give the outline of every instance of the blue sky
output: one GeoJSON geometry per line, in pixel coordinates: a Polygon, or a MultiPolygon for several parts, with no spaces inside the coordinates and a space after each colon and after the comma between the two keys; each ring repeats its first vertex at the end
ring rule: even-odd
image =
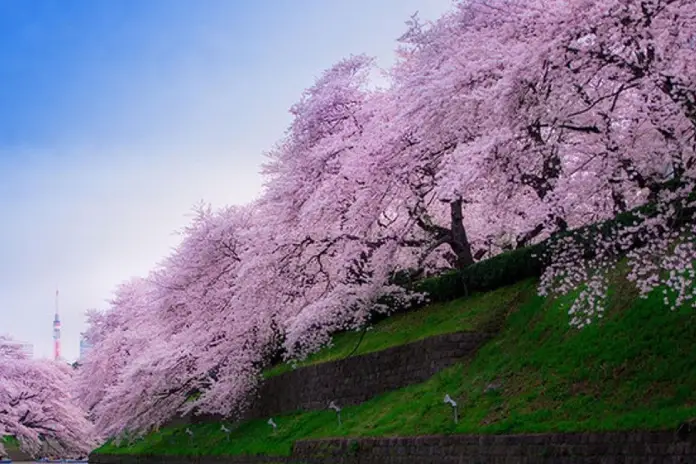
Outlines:
{"type": "Polygon", "coordinates": [[[117,283],[134,275],[143,275],[177,242],[173,232],[186,224],[191,206],[202,199],[216,206],[248,202],[260,192],[261,179],[258,174],[263,152],[281,137],[289,121],[288,109],[321,71],[351,52],[373,54],[385,68],[392,62],[396,38],[405,30],[404,21],[417,9],[424,18],[434,19],[451,6],[451,0],[4,0],[0,2],[0,274],[0,331],[35,345],[35,356],[50,356],[54,290],[59,287],[64,356],[71,361],[78,356],[79,333],[84,329],[84,310],[103,307],[117,283]]]}

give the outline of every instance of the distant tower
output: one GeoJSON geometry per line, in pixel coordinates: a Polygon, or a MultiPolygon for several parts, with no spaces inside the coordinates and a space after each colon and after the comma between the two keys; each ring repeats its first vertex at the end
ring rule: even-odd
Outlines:
{"type": "Polygon", "coordinates": [[[61,324],[59,314],[58,301],[59,293],[56,289],[55,300],[55,314],[53,324],[54,353],[54,360],[61,360],[61,353],[60,334],[61,324]]]}

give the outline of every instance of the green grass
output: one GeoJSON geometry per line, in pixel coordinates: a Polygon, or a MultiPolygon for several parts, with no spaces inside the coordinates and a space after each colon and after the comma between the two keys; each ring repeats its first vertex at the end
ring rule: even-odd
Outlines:
{"type": "MultiPolygon", "coordinates": [[[[297,367],[342,359],[352,354],[354,356],[374,352],[424,339],[432,336],[460,331],[474,331],[485,330],[501,313],[505,312],[533,294],[536,288],[536,283],[529,279],[517,284],[486,293],[473,295],[468,298],[462,298],[445,303],[434,304],[418,310],[394,315],[373,326],[362,338],[360,332],[348,332],[335,335],[332,345],[312,355],[302,362],[297,363],[297,367]]],[[[268,378],[292,370],[291,364],[283,363],[264,371],[264,377],[268,378]]]]}
{"type": "MultiPolygon", "coordinates": [[[[514,312],[510,314],[500,335],[484,346],[474,359],[441,372],[426,382],[382,395],[360,405],[342,409],[343,424],[340,428],[332,411],[301,412],[274,418],[279,428],[275,434],[265,420],[250,421],[240,425],[227,441],[218,423],[192,425],[196,439],[190,442],[182,427],[165,428],[129,446],[116,447],[109,442],[96,452],[110,454],[207,455],[255,454],[289,455],[293,441],[305,438],[345,436],[399,436],[425,434],[547,432],[552,431],[598,431],[671,428],[696,415],[696,312],[689,307],[675,312],[665,308],[659,290],[645,299],[637,299],[632,286],[619,276],[615,276],[609,293],[609,308],[602,322],[581,330],[569,329],[567,312],[572,296],[550,301],[532,295],[520,300],[514,312]],[[455,426],[450,408],[442,402],[447,392],[460,403],[460,422],[455,426]],[[485,392],[486,386],[493,381],[500,383],[500,390],[485,392]]],[[[461,304],[458,311],[468,311],[468,304],[461,304]]],[[[460,313],[450,308],[450,318],[460,313]]],[[[476,316],[465,324],[475,324],[476,316]]]]}
{"type": "Polygon", "coordinates": [[[13,436],[3,436],[5,437],[0,437],[0,441],[1,440],[8,446],[18,446],[19,444],[18,440],[13,436]]]}

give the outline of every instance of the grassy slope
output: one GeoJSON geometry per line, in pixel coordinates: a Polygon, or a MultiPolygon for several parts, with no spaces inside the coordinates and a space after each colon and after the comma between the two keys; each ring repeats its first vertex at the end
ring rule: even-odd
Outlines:
{"type": "MultiPolygon", "coordinates": [[[[445,303],[434,304],[419,310],[394,315],[372,327],[362,339],[359,332],[341,333],[334,337],[331,346],[316,353],[303,362],[298,363],[298,367],[341,359],[351,355],[355,356],[413,342],[436,335],[461,331],[475,331],[480,330],[493,321],[501,311],[506,311],[524,295],[531,295],[535,287],[535,282],[528,280],[511,286],[483,294],[479,294],[445,303]]],[[[267,378],[292,370],[291,364],[280,364],[266,371],[263,376],[267,378]]]]}
{"type": "Polygon", "coordinates": [[[479,433],[648,429],[672,428],[685,419],[696,417],[696,360],[692,352],[696,339],[696,312],[690,309],[672,312],[664,308],[659,292],[644,300],[637,300],[630,285],[616,277],[610,291],[609,310],[602,322],[580,331],[568,329],[567,309],[571,298],[550,301],[531,295],[529,282],[522,288],[527,295],[509,317],[502,333],[486,345],[471,362],[445,370],[424,383],[382,395],[366,403],[342,410],[343,426],[339,429],[334,413],[326,411],[300,413],[274,418],[279,427],[277,432],[272,433],[265,420],[250,421],[237,428],[228,442],[220,430],[220,424],[192,425],[196,440],[189,441],[182,428],[166,428],[130,446],[116,447],[108,443],[97,451],[106,453],[191,454],[289,454],[294,440],[311,437],[401,435],[448,433],[479,433]],[[451,410],[441,401],[447,392],[461,404],[459,425],[453,424],[451,410]],[[485,393],[486,385],[497,380],[502,387],[497,391],[485,393]]]}

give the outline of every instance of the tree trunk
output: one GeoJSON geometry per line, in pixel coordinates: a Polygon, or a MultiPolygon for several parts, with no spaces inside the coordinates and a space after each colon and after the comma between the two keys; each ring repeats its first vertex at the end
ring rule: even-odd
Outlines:
{"type": "Polygon", "coordinates": [[[462,200],[458,199],[450,203],[451,217],[451,238],[450,245],[456,257],[456,265],[458,269],[463,269],[474,263],[470,243],[467,236],[465,228],[463,224],[462,200]]]}

